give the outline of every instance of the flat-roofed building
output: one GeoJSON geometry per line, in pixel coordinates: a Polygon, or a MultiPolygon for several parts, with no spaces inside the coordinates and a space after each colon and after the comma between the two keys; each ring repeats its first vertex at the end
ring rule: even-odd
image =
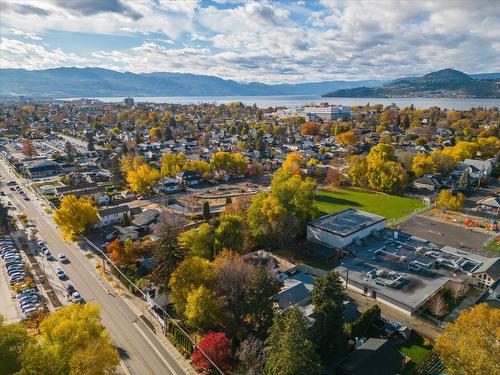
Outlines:
{"type": "Polygon", "coordinates": [[[385,217],[350,208],[323,216],[307,224],[307,239],[311,241],[319,242],[329,247],[341,249],[349,245],[357,240],[360,240],[386,227],[386,221],[385,217]]]}

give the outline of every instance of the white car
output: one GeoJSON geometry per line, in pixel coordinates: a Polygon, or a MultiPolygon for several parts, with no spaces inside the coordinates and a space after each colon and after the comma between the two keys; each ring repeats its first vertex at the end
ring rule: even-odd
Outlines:
{"type": "Polygon", "coordinates": [[[69,261],[67,257],[63,254],[59,254],[58,257],[60,262],[63,263],[69,263],[69,261]]]}
{"type": "Polygon", "coordinates": [[[75,291],[74,293],[73,291],[72,298],[74,303],[82,303],[80,304],[84,303],[84,301],[80,294],[78,293],[80,292],[75,291]]]}
{"type": "Polygon", "coordinates": [[[56,268],[56,273],[59,279],[64,280],[66,278],[66,274],[64,272],[61,268],[56,268]]]}

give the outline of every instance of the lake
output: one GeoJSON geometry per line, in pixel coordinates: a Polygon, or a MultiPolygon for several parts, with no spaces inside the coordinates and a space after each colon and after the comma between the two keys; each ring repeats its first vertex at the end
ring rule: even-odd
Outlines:
{"type": "MultiPolygon", "coordinates": [[[[394,102],[400,108],[408,106],[412,104],[418,108],[428,108],[432,106],[436,106],[442,109],[448,109],[465,110],[475,107],[500,107],[500,99],[470,99],[448,98],[324,98],[320,96],[310,95],[292,95],[288,96],[202,96],[180,97],[134,97],[135,102],[171,103],[176,104],[190,104],[207,103],[226,104],[232,102],[241,102],[247,105],[251,105],[255,104],[261,108],[276,107],[280,106],[287,107],[297,106],[307,104],[314,104],[325,103],[351,106],[355,105],[378,104],[389,105],[394,102]]],[[[106,102],[121,102],[125,97],[102,97],[100,98],[93,98],[106,102]]]]}

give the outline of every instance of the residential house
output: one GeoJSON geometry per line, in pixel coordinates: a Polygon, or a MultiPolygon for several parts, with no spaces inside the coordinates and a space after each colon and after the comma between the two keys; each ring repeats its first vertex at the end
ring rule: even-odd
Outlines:
{"type": "Polygon", "coordinates": [[[27,172],[32,179],[44,178],[54,176],[60,174],[61,168],[59,164],[51,160],[40,160],[31,163],[27,168],[27,172]]]}
{"type": "Polygon", "coordinates": [[[404,357],[399,351],[396,345],[388,339],[370,338],[364,343],[342,360],[336,367],[336,374],[339,375],[395,375],[401,373],[404,357]]]}
{"type": "Polygon", "coordinates": [[[200,173],[196,171],[185,171],[178,173],[176,176],[176,180],[183,184],[183,185],[190,186],[196,185],[200,183],[202,179],[200,173]]]}
{"type": "Polygon", "coordinates": [[[500,213],[500,197],[496,196],[492,197],[487,197],[480,200],[476,203],[476,207],[480,210],[482,211],[486,211],[496,213],[500,213]]]}
{"type": "Polygon", "coordinates": [[[125,216],[126,216],[130,210],[129,206],[125,205],[121,205],[113,207],[100,209],[99,208],[98,214],[100,222],[95,226],[99,228],[124,222],[125,216]]]}
{"type": "Polygon", "coordinates": [[[168,177],[164,177],[153,187],[153,191],[157,193],[170,193],[179,191],[181,188],[179,185],[179,181],[176,179],[168,177]]]}

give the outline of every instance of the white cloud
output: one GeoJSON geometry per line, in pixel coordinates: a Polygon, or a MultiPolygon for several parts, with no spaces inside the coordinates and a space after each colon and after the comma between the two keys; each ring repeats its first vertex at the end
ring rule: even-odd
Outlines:
{"type": "Polygon", "coordinates": [[[12,28],[10,28],[9,31],[12,34],[18,36],[20,36],[26,39],[35,40],[42,40],[42,38],[36,34],[34,33],[28,32],[24,32],[24,31],[12,28]]]}
{"type": "Polygon", "coordinates": [[[171,71],[216,75],[241,81],[288,82],[341,79],[394,78],[400,76],[420,74],[451,66],[467,72],[500,71],[500,9],[495,1],[419,1],[418,6],[408,1],[321,1],[322,8],[315,5],[313,10],[310,2],[284,2],[268,0],[228,1],[220,0],[207,7],[197,0],[176,1],[172,0],[113,0],[114,7],[93,4],[91,16],[83,14],[76,15],[74,11],[45,0],[22,1],[8,0],[2,15],[2,25],[13,30],[11,34],[30,40],[32,44],[13,40],[1,42],[13,47],[15,51],[7,51],[0,56],[0,66],[42,68],[62,65],[97,66],[138,72],[171,71]],[[144,42],[132,48],[118,49],[111,44],[105,51],[100,48],[89,54],[67,53],[63,45],[53,48],[35,43],[45,30],[63,33],[68,31],[114,35],[118,37],[141,37],[144,42]]]}

